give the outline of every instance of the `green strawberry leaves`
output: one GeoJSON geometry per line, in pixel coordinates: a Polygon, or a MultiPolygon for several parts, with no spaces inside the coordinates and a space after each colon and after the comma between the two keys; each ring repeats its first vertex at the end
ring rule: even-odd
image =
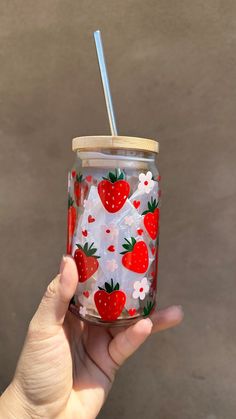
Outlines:
{"type": "Polygon", "coordinates": [[[148,301],[146,305],[143,310],[143,316],[145,317],[149,315],[152,311],[154,307],[155,303],[151,301],[148,301]]]}
{"type": "Polygon", "coordinates": [[[160,201],[158,201],[152,197],[151,196],[151,200],[148,203],[148,209],[141,214],[144,215],[151,212],[152,213],[154,213],[155,209],[158,208],[159,202],[160,201]]]}
{"type": "Polygon", "coordinates": [[[99,258],[101,257],[94,254],[97,252],[97,249],[93,247],[94,243],[94,242],[89,246],[88,242],[86,242],[84,246],[80,245],[81,244],[76,244],[77,247],[83,251],[86,255],[87,257],[92,256],[98,259],[99,258]]]}
{"type": "Polygon", "coordinates": [[[105,289],[101,287],[97,287],[100,289],[98,290],[106,291],[108,293],[112,293],[114,291],[118,291],[119,289],[119,283],[116,283],[115,287],[114,284],[113,279],[111,279],[111,284],[110,284],[107,282],[105,282],[104,287],[105,285],[105,289]]]}
{"type": "Polygon", "coordinates": [[[74,203],[74,201],[70,195],[68,197],[68,208],[72,207],[74,203]]]}
{"type": "Polygon", "coordinates": [[[121,246],[124,247],[125,251],[119,253],[122,254],[126,254],[127,252],[131,252],[133,250],[134,246],[136,243],[136,241],[134,237],[131,237],[129,242],[129,240],[125,238],[126,243],[121,246]]]}
{"type": "Polygon", "coordinates": [[[76,174],[76,181],[80,183],[83,181],[83,175],[79,173],[80,174],[76,174]]]}
{"type": "Polygon", "coordinates": [[[112,183],[114,183],[119,180],[123,180],[125,179],[125,175],[124,172],[119,169],[115,169],[115,173],[111,172],[108,173],[108,177],[103,177],[103,180],[108,180],[112,183]]]}

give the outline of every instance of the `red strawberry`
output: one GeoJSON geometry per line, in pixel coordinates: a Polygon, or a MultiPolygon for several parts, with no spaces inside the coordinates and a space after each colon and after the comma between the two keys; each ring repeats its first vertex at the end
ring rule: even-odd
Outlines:
{"type": "Polygon", "coordinates": [[[136,313],[137,311],[134,307],[133,309],[129,309],[128,312],[130,316],[134,316],[136,313]]]}
{"type": "Polygon", "coordinates": [[[74,194],[77,206],[79,206],[87,194],[88,190],[88,186],[87,184],[83,182],[83,178],[82,174],[77,174],[74,183],[74,194]]]}
{"type": "Polygon", "coordinates": [[[76,171],[74,169],[71,173],[71,174],[74,179],[76,175],[76,171]]]}
{"type": "Polygon", "coordinates": [[[133,200],[133,206],[137,209],[138,209],[140,205],[140,201],[135,200],[134,202],[133,200]]]}
{"type": "Polygon", "coordinates": [[[111,245],[106,249],[110,252],[115,252],[115,248],[114,245],[111,245]]]}
{"type": "Polygon", "coordinates": [[[111,284],[105,282],[105,289],[99,287],[99,291],[94,294],[94,299],[98,312],[103,320],[108,321],[115,321],[120,315],[124,307],[126,300],[126,295],[123,291],[119,290],[119,286],[118,282],[114,287],[113,280],[111,278],[111,284]]]}
{"type": "Polygon", "coordinates": [[[138,235],[142,235],[143,234],[143,230],[142,229],[138,229],[137,231],[138,235]]]}
{"type": "Polygon", "coordinates": [[[86,176],[86,178],[87,182],[91,183],[93,178],[91,177],[93,176],[90,175],[86,176]]]}
{"type": "Polygon", "coordinates": [[[104,178],[98,185],[98,192],[102,203],[106,210],[111,213],[115,213],[121,209],[125,203],[129,195],[130,189],[128,182],[124,180],[124,173],[116,170],[115,174],[109,171],[108,179],[104,178]]]}
{"type": "Polygon", "coordinates": [[[97,260],[100,256],[95,255],[97,249],[93,248],[94,243],[92,243],[88,248],[88,243],[86,242],[83,248],[80,244],[75,245],[79,248],[75,251],[74,255],[74,259],[77,266],[78,273],[79,277],[79,282],[84,282],[90,278],[97,270],[99,266],[98,260],[97,260]]]}
{"type": "Polygon", "coordinates": [[[93,217],[91,216],[93,215],[89,215],[88,218],[88,223],[92,223],[95,222],[95,218],[93,217]]]}
{"type": "Polygon", "coordinates": [[[71,254],[72,250],[72,240],[75,228],[76,222],[76,208],[73,206],[74,202],[69,194],[68,205],[68,214],[67,219],[68,223],[67,232],[67,253],[70,254],[71,254]]]}
{"type": "Polygon", "coordinates": [[[158,234],[159,224],[159,212],[158,203],[155,199],[151,198],[151,200],[148,204],[148,210],[144,211],[142,215],[144,215],[144,225],[151,239],[155,240],[158,234]]]}
{"type": "Polygon", "coordinates": [[[89,298],[89,294],[90,295],[88,290],[87,290],[83,292],[83,295],[87,298],[89,298]]]}
{"type": "Polygon", "coordinates": [[[125,251],[120,253],[123,254],[122,261],[123,266],[132,271],[138,273],[142,274],[146,272],[148,269],[148,261],[149,263],[148,254],[148,250],[147,246],[144,241],[140,241],[136,242],[136,240],[132,237],[131,236],[131,241],[125,240],[127,243],[122,245],[124,246],[125,251]]]}

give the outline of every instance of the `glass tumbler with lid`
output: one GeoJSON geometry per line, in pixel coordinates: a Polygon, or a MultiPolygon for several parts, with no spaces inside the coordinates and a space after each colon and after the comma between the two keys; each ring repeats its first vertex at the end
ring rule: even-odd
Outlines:
{"type": "Polygon", "coordinates": [[[70,305],[70,310],[84,320],[94,323],[106,325],[127,325],[144,316],[148,316],[154,309],[156,302],[158,263],[160,177],[157,166],[157,159],[159,148],[158,142],[143,138],[116,136],[92,136],[74,138],[72,147],[75,154],[75,162],[68,176],[68,219],[67,252],[73,256],[78,270],[78,286],[70,305]]]}

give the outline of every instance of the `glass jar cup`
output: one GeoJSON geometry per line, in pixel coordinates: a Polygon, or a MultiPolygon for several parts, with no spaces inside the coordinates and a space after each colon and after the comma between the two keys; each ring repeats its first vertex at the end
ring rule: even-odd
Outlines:
{"type": "Polygon", "coordinates": [[[78,270],[79,281],[75,295],[70,304],[70,310],[84,320],[105,325],[127,325],[144,316],[148,316],[155,308],[156,300],[158,262],[160,177],[157,167],[157,157],[159,149],[159,143],[153,140],[131,137],[94,136],[96,137],[79,137],[74,139],[72,148],[76,155],[75,163],[68,177],[68,219],[67,252],[73,256],[78,270]]]}

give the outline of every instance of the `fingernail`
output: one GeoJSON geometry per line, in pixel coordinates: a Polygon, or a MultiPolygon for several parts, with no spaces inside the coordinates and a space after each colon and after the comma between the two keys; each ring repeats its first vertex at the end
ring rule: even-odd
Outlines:
{"type": "Polygon", "coordinates": [[[153,326],[153,324],[152,320],[148,317],[144,318],[144,320],[152,326],[153,326]]]}
{"type": "Polygon", "coordinates": [[[172,307],[171,306],[169,314],[169,318],[173,318],[175,320],[177,315],[177,318],[179,318],[183,319],[184,315],[184,311],[182,306],[180,305],[176,305],[172,307]]]}
{"type": "Polygon", "coordinates": [[[184,313],[183,306],[181,305],[176,305],[176,307],[180,312],[181,310],[182,315],[184,313]]]}
{"type": "Polygon", "coordinates": [[[59,273],[62,274],[63,271],[67,262],[67,258],[64,254],[61,261],[59,273]]]}

